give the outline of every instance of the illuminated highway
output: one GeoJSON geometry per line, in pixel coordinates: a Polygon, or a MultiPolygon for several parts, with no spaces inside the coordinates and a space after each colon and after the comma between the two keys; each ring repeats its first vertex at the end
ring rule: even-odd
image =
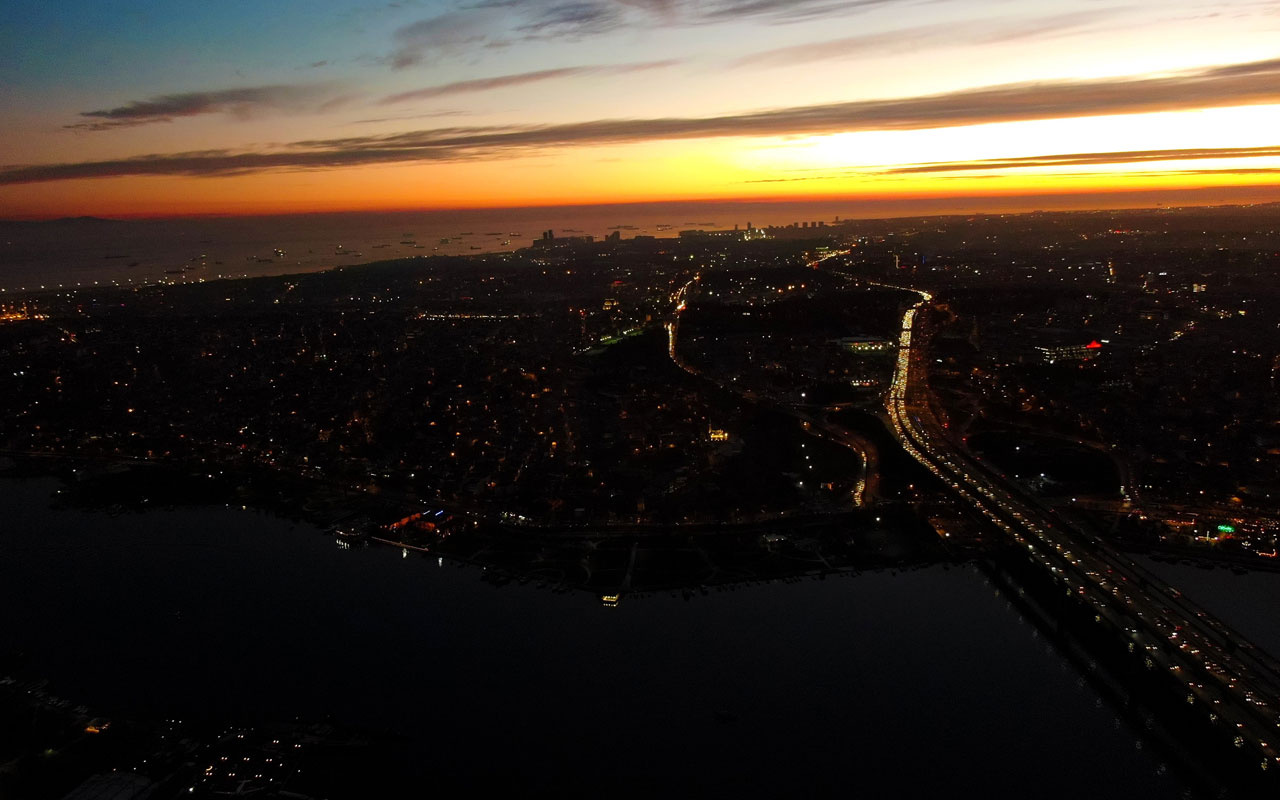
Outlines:
{"type": "Polygon", "coordinates": [[[1127,647],[1151,671],[1164,671],[1185,689],[1185,702],[1203,711],[1207,722],[1222,730],[1236,748],[1256,754],[1258,770],[1280,769],[1280,663],[1098,538],[1092,532],[1066,524],[1049,509],[969,457],[947,437],[928,407],[924,359],[913,349],[913,337],[918,331],[923,310],[933,299],[929,293],[915,290],[921,299],[903,315],[899,338],[899,351],[886,407],[893,432],[906,450],[982,516],[1013,539],[1031,561],[1049,572],[1067,594],[1092,607],[1096,623],[1108,625],[1127,640],[1127,647]]]}

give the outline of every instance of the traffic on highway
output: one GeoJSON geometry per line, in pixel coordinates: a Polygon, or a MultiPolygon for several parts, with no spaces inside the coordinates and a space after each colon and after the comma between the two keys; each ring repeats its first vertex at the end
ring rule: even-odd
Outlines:
{"type": "Polygon", "coordinates": [[[1203,708],[1209,723],[1225,728],[1236,748],[1255,750],[1259,770],[1280,768],[1280,758],[1274,745],[1280,734],[1280,663],[1110,546],[1091,532],[1063,521],[1059,515],[968,456],[949,439],[929,408],[924,360],[912,345],[924,310],[934,299],[928,292],[916,290],[921,299],[903,314],[895,372],[885,404],[893,431],[904,448],[985,519],[1014,540],[1031,560],[1050,572],[1067,593],[1092,606],[1097,623],[1108,623],[1128,639],[1128,651],[1142,658],[1147,670],[1165,670],[1186,689],[1186,703],[1203,708]]]}

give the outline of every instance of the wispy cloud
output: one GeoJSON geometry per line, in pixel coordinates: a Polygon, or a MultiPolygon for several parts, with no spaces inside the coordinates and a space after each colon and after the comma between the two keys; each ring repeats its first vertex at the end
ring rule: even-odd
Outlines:
{"type": "Polygon", "coordinates": [[[861,12],[887,5],[914,5],[933,0],[615,0],[617,5],[646,12],[659,21],[668,25],[687,24],[699,24],[764,18],[772,22],[797,22],[825,17],[842,16],[861,12]]]}
{"type": "Polygon", "coordinates": [[[446,57],[455,56],[480,48],[504,48],[519,40],[574,40],[615,30],[623,25],[627,16],[619,4],[610,0],[572,0],[556,2],[541,0],[496,0],[475,3],[403,26],[393,33],[394,49],[387,60],[393,68],[402,69],[416,65],[434,63],[446,57]]]}
{"type": "Polygon", "coordinates": [[[932,42],[947,41],[948,31],[953,27],[945,24],[930,24],[903,29],[845,37],[768,50],[744,56],[732,62],[732,66],[790,66],[828,60],[843,60],[872,54],[893,52],[925,46],[932,42]]]}
{"type": "Polygon", "coordinates": [[[1280,59],[1201,70],[1177,75],[993,86],[929,96],[796,107],[718,116],[598,120],[546,126],[488,126],[437,128],[391,135],[304,141],[257,151],[213,151],[146,156],[106,161],[20,166],[0,170],[0,184],[125,175],[213,175],[284,168],[315,169],[377,163],[430,162],[516,155],[551,148],[669,139],[817,134],[854,131],[923,129],[1010,121],[1153,112],[1280,102],[1280,59]]]}
{"type": "Polygon", "coordinates": [[[226,114],[240,118],[249,118],[265,110],[322,110],[333,107],[334,102],[345,102],[346,98],[333,98],[330,87],[315,85],[274,85],[208,91],[168,94],[131,102],[117,107],[83,112],[79,115],[89,121],[66,125],[70,130],[95,131],[172,121],[178,118],[215,114],[226,114]]]}
{"type": "Polygon", "coordinates": [[[475,48],[505,47],[518,40],[576,40],[627,28],[662,28],[760,20],[776,24],[852,14],[887,5],[918,5],[939,0],[479,0],[402,27],[393,33],[394,45],[387,62],[397,69],[438,61],[443,56],[459,54],[475,48]]]}
{"type": "MultiPolygon", "coordinates": [[[[994,159],[936,162],[885,167],[879,166],[849,167],[835,172],[825,171],[810,174],[752,180],[747,183],[792,182],[841,179],[856,176],[886,176],[895,177],[918,176],[941,177],[990,177],[1007,170],[1050,168],[1054,176],[1097,176],[1097,172],[1061,171],[1066,168],[1170,162],[1280,158],[1280,146],[1259,147],[1163,149],[1043,155],[994,159]]],[[[1229,166],[1206,168],[1184,168],[1146,172],[1126,170],[1125,175],[1264,174],[1280,171],[1278,167],[1229,166]]]]}
{"type": "Polygon", "coordinates": [[[395,116],[352,120],[349,124],[370,124],[417,119],[449,117],[466,116],[471,112],[456,109],[441,110],[395,116]]]}
{"type": "Polygon", "coordinates": [[[614,3],[588,2],[566,2],[554,4],[537,14],[531,19],[515,28],[516,32],[526,38],[547,39],[575,39],[616,29],[623,24],[624,16],[614,3]]]}
{"type": "Polygon", "coordinates": [[[570,77],[593,75],[618,75],[668,67],[680,63],[675,60],[658,61],[613,65],[588,65],[550,69],[454,82],[393,94],[381,99],[379,104],[391,104],[466,93],[485,91],[570,77]]]}
{"type": "Polygon", "coordinates": [[[879,170],[883,174],[922,174],[1033,168],[1100,165],[1243,158],[1280,157],[1280,146],[1269,147],[1168,149],[1049,155],[951,162],[936,162],[908,165],[879,170]]]}
{"type": "Polygon", "coordinates": [[[1099,12],[1080,12],[1028,20],[980,20],[964,23],[936,23],[807,43],[764,51],[742,57],[733,62],[732,66],[791,66],[829,60],[838,60],[953,45],[992,44],[1031,38],[1041,38],[1085,31],[1117,10],[1112,9],[1099,12]]]}
{"type": "Polygon", "coordinates": [[[491,7],[484,7],[453,11],[415,22],[397,29],[393,35],[395,46],[388,60],[393,68],[401,69],[447,56],[455,55],[469,48],[482,44],[491,37],[499,16],[491,7]]]}
{"type": "Polygon", "coordinates": [[[825,17],[847,15],[890,4],[908,4],[900,0],[715,0],[711,2],[688,1],[683,4],[688,17],[700,22],[717,22],[763,16],[776,21],[795,22],[825,17]]]}

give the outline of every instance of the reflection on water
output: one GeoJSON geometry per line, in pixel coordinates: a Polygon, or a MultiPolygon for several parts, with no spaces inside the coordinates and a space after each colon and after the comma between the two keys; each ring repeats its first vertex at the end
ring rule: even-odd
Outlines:
{"type": "Polygon", "coordinates": [[[735,791],[762,794],[905,790],[911,796],[963,786],[985,797],[1178,797],[1182,787],[1077,673],[974,569],[937,565],[903,572],[869,571],[850,577],[743,585],[685,599],[680,592],[658,592],[606,609],[587,593],[558,594],[516,581],[497,591],[476,567],[459,567],[381,547],[342,551],[317,530],[255,513],[221,508],[109,515],[48,510],[52,481],[5,481],[0,499],[0,650],[26,652],[23,671],[48,677],[59,694],[112,714],[209,716],[247,721],[326,717],[399,735],[384,768],[434,778],[491,780],[629,795],[735,791]]]}
{"type": "Polygon", "coordinates": [[[1254,644],[1272,654],[1280,654],[1280,617],[1275,612],[1280,606],[1280,572],[1254,570],[1238,574],[1225,564],[1214,566],[1207,562],[1197,566],[1188,560],[1184,563],[1172,563],[1147,557],[1138,557],[1141,564],[1173,585],[1206,610],[1240,633],[1254,644]]]}

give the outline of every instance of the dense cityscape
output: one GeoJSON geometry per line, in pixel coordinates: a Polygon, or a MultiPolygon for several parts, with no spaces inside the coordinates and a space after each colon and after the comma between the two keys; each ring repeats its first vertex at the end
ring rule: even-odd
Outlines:
{"type": "MultiPolygon", "coordinates": [[[[1276,287],[1280,240],[1275,206],[812,222],[605,238],[547,233],[514,253],[409,258],[308,274],[35,292],[6,298],[0,333],[0,369],[8,377],[0,435],[10,474],[59,474],[58,505],[112,515],[178,505],[249,505],[323,528],[341,548],[382,547],[479,566],[488,583],[530,582],[616,606],[658,591],[693,597],[736,584],[945,562],[982,564],[1060,628],[1095,615],[1107,634],[1086,627],[1071,640],[1124,679],[1127,655],[1176,678],[1174,689],[1142,675],[1140,695],[1158,712],[1178,690],[1239,730],[1159,712],[1173,739],[1192,742],[1213,782],[1250,787],[1274,770],[1275,666],[1245,638],[1175,593],[1146,600],[1160,581],[1124,554],[1242,571],[1273,568],[1280,527],[1276,287]],[[1055,611],[1046,599],[1060,585],[1079,600],[1055,611]]],[[[109,752],[150,753],[151,766],[130,772],[138,786],[215,795],[231,787],[318,787],[297,777],[293,748],[369,742],[335,727],[188,729],[174,751],[154,723],[125,720],[109,752]],[[246,784],[218,765],[228,754],[265,763],[246,784]]],[[[17,701],[51,709],[30,732],[69,748],[62,786],[107,756],[86,744],[114,724],[56,699],[17,701]]],[[[21,735],[9,742],[15,797],[59,782],[27,756],[21,735]]]]}
{"type": "MultiPolygon", "coordinates": [[[[4,444],[15,453],[181,465],[207,477],[243,469],[369,496],[426,497],[520,523],[548,527],[752,522],[790,513],[835,513],[867,506],[867,432],[832,434],[830,427],[873,428],[893,373],[898,321],[919,287],[937,295],[928,311],[933,405],[954,437],[1045,497],[1067,498],[1121,537],[1253,559],[1275,552],[1277,468],[1275,316],[1271,280],[1280,234],[1259,226],[1273,219],[1273,207],[923,219],[833,225],[817,237],[806,227],[731,230],[594,242],[578,237],[549,238],[515,254],[410,259],[304,275],[40,293],[5,301],[3,368],[15,390],[5,395],[4,444]]],[[[884,500],[908,497],[894,486],[884,500]]]]}

